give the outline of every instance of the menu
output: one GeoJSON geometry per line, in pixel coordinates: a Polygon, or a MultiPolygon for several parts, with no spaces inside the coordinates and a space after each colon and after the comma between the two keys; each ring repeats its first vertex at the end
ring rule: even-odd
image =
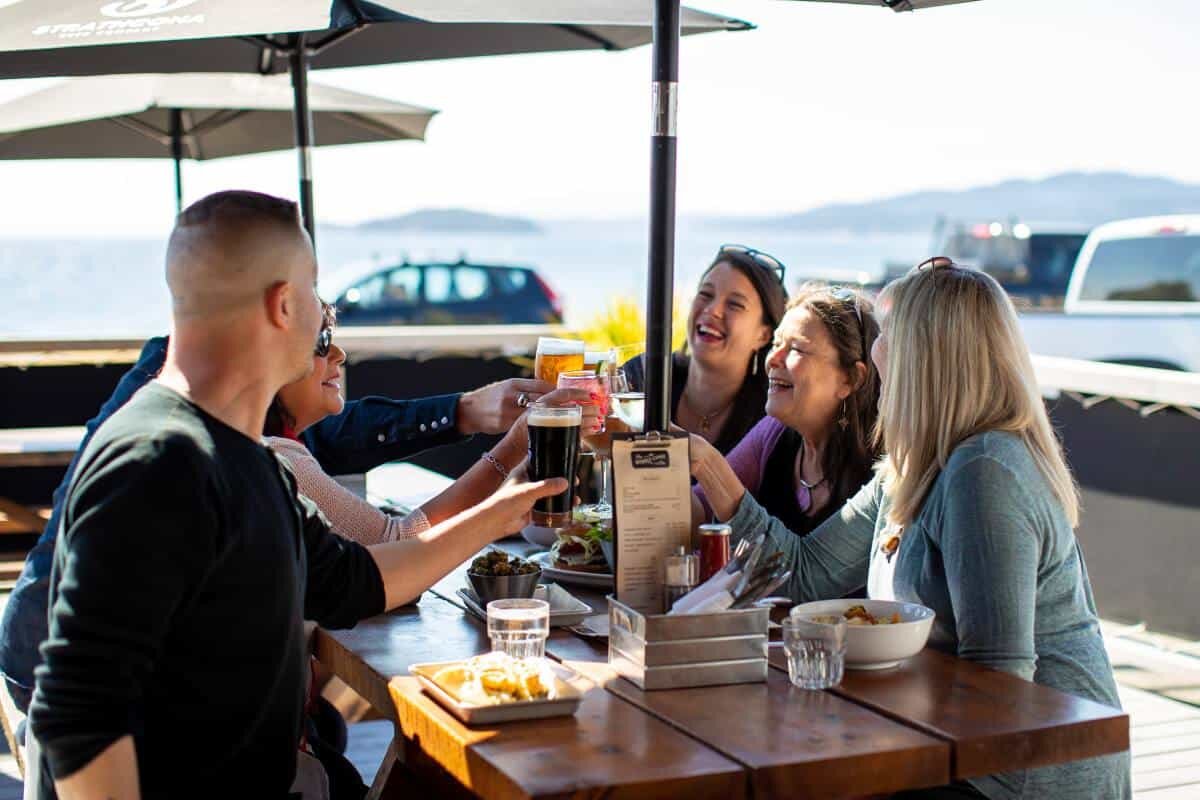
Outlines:
{"type": "Polygon", "coordinates": [[[680,545],[689,546],[691,530],[691,496],[688,439],[686,434],[667,434],[652,432],[647,434],[614,434],[612,449],[614,492],[615,560],[615,596],[623,603],[645,614],[661,614],[664,559],[680,545]]]}

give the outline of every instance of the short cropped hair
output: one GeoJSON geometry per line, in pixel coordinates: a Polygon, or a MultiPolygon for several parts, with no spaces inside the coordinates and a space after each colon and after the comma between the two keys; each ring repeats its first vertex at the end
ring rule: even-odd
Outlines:
{"type": "Polygon", "coordinates": [[[243,190],[227,190],[208,195],[187,207],[177,217],[176,226],[181,228],[214,223],[241,222],[273,222],[290,227],[301,227],[301,219],[298,205],[293,201],[258,192],[243,190]]]}

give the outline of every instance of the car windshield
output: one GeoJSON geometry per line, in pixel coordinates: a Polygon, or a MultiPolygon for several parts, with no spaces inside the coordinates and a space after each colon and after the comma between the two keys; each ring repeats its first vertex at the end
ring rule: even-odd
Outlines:
{"type": "Polygon", "coordinates": [[[1200,301],[1200,235],[1167,234],[1149,237],[1112,240],[1099,243],[1093,255],[1080,294],[1080,300],[1191,302],[1200,301]]]}

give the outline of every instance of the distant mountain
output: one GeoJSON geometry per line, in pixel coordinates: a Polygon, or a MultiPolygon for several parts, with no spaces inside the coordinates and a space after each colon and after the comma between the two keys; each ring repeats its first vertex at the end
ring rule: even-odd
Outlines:
{"type": "Polygon", "coordinates": [[[1017,219],[1033,222],[1093,225],[1121,218],[1176,213],[1200,213],[1200,186],[1185,184],[1162,178],[1136,176],[1123,173],[1074,173],[1061,174],[1041,180],[1015,180],[959,191],[924,191],[862,203],[832,204],[801,213],[738,221],[743,226],[780,231],[847,230],[858,232],[902,232],[928,230],[939,216],[962,222],[1017,219]]]}
{"type": "Polygon", "coordinates": [[[541,227],[533,221],[522,218],[501,216],[463,209],[421,209],[401,216],[367,221],[354,227],[355,230],[375,232],[484,233],[516,233],[535,234],[543,232],[541,227]]]}

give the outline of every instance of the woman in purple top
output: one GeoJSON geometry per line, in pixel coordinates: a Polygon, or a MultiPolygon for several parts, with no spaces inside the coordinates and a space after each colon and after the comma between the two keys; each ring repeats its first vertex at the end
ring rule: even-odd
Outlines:
{"type": "MultiPolygon", "coordinates": [[[[742,485],[771,514],[799,536],[809,533],[869,481],[879,451],[875,438],[880,379],[868,353],[880,331],[869,302],[853,289],[805,286],[788,305],[765,362],[769,384],[765,409],[766,414],[725,457],[742,485]]],[[[694,490],[693,517],[697,524],[712,516],[706,495],[723,490],[718,476],[700,473],[694,490]]],[[[710,446],[699,437],[692,436],[692,448],[710,446]]]]}

